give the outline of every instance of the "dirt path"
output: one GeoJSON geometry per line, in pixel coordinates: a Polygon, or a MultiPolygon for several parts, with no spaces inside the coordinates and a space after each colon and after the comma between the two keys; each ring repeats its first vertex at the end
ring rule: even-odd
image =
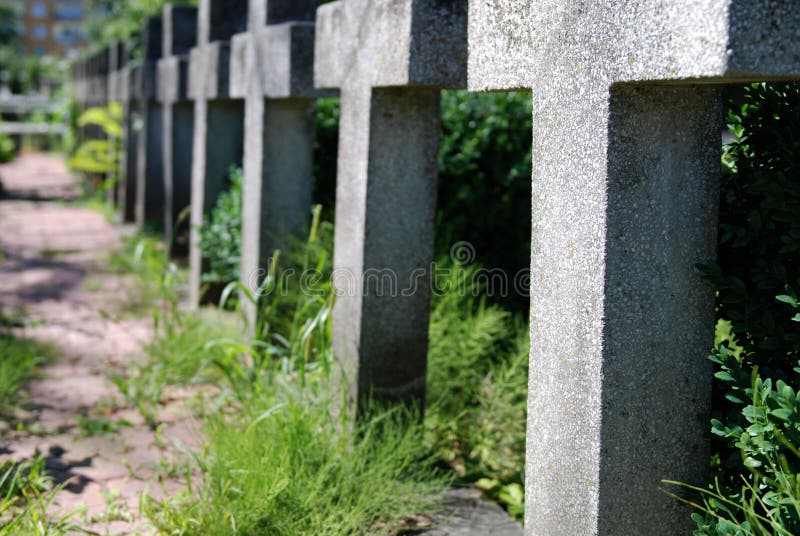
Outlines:
{"type": "Polygon", "coordinates": [[[112,226],[101,213],[65,201],[76,199],[80,193],[76,183],[59,159],[42,155],[24,155],[12,164],[0,166],[0,181],[5,191],[5,199],[0,199],[0,307],[5,311],[22,311],[24,320],[14,334],[55,344],[61,356],[43,369],[41,377],[28,385],[22,404],[11,423],[0,421],[0,460],[30,458],[36,449],[46,456],[48,469],[58,482],[71,482],[57,497],[56,505],[65,511],[79,510],[74,521],[83,527],[101,534],[151,533],[138,512],[140,494],[146,490],[156,496],[177,490],[182,484],[174,469],[179,460],[162,463],[162,458],[173,456],[172,437],[191,444],[197,444],[197,426],[180,402],[163,413],[172,416],[158,433],[145,426],[138,412],[124,404],[109,376],[124,371],[132,361],[143,359],[142,345],[151,335],[149,319],[120,318],[115,307],[125,290],[125,280],[105,270],[109,251],[118,246],[125,229],[112,226]],[[86,436],[103,428],[112,429],[128,421],[114,432],[86,436]]]}

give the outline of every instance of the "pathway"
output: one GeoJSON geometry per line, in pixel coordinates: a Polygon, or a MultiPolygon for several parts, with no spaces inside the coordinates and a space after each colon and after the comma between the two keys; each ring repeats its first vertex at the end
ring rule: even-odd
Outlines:
{"type": "MultiPolygon", "coordinates": [[[[24,322],[14,330],[16,335],[52,343],[60,349],[60,358],[43,368],[42,376],[28,384],[22,406],[11,422],[0,421],[0,461],[30,459],[37,450],[46,456],[47,466],[58,482],[70,483],[57,497],[56,506],[64,512],[79,511],[74,520],[84,529],[100,534],[147,534],[153,531],[137,512],[142,491],[158,498],[184,487],[179,475],[186,462],[172,440],[198,446],[198,426],[183,403],[188,395],[179,393],[165,402],[158,415],[165,424],[157,433],[146,426],[138,412],[124,403],[109,378],[144,358],[142,346],[151,337],[150,320],[120,316],[119,300],[126,295],[126,280],[106,269],[109,252],[118,246],[126,229],[112,226],[102,214],[69,201],[80,197],[80,189],[58,158],[41,155],[25,155],[13,163],[0,166],[0,183],[5,190],[5,200],[0,195],[0,311],[22,311],[24,322]],[[85,437],[88,429],[123,421],[131,423],[111,433],[85,437]]],[[[422,526],[432,523],[439,526],[427,533],[433,536],[519,536],[523,531],[496,505],[481,498],[476,490],[450,490],[445,513],[434,520],[420,519],[422,526]]]]}
{"type": "Polygon", "coordinates": [[[132,361],[143,359],[142,344],[150,338],[150,319],[119,317],[119,298],[125,295],[125,279],[104,269],[110,251],[120,244],[122,230],[111,225],[101,213],[66,201],[77,199],[81,191],[60,160],[46,155],[25,155],[13,163],[0,166],[0,181],[5,191],[5,199],[0,199],[0,308],[7,313],[21,310],[23,321],[14,334],[56,344],[61,356],[43,369],[41,377],[28,385],[21,408],[10,422],[0,421],[0,460],[30,458],[36,449],[46,456],[48,470],[59,482],[69,480],[70,484],[57,496],[56,505],[64,511],[78,511],[75,521],[87,529],[103,534],[148,533],[148,528],[138,513],[139,496],[145,490],[157,496],[181,486],[181,481],[173,474],[174,464],[162,464],[162,458],[170,455],[171,437],[196,444],[197,426],[181,408],[164,413],[174,417],[157,434],[145,425],[137,411],[124,404],[109,376],[123,372],[132,361]],[[131,423],[112,433],[84,437],[88,429],[123,421],[131,423]],[[79,427],[79,415],[85,424],[79,427]]]}

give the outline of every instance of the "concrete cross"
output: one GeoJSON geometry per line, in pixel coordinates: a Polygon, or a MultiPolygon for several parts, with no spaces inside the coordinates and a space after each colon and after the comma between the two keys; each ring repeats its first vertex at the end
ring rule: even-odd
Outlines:
{"type": "Polygon", "coordinates": [[[80,106],[84,99],[83,71],[84,61],[82,60],[76,60],[72,65],[70,71],[72,85],[73,97],[77,105],[80,106]]]}
{"type": "Polygon", "coordinates": [[[194,110],[193,104],[188,98],[188,83],[189,51],[197,44],[197,9],[191,6],[167,4],[163,10],[163,57],[158,63],[158,82],[157,99],[162,105],[162,134],[164,201],[164,237],[171,254],[184,257],[188,252],[188,221],[177,230],[179,216],[191,203],[191,181],[194,110]]]}
{"type": "Polygon", "coordinates": [[[116,78],[117,95],[123,106],[123,144],[117,189],[118,209],[122,222],[134,222],[136,218],[136,184],[138,148],[138,124],[140,116],[140,103],[134,87],[134,81],[138,76],[139,67],[132,65],[130,60],[132,51],[127,45],[124,53],[125,63],[117,73],[116,78]]]}
{"type": "Polygon", "coordinates": [[[90,56],[88,62],[90,71],[88,80],[89,88],[89,100],[88,104],[91,106],[105,106],[107,98],[107,79],[109,64],[109,53],[108,46],[96,52],[90,56]]]}
{"type": "MultiPolygon", "coordinates": [[[[288,235],[299,236],[307,228],[311,196],[314,137],[313,120],[313,98],[321,95],[313,88],[314,17],[317,0],[251,0],[249,8],[248,32],[234,36],[231,45],[231,96],[245,98],[242,253],[240,270],[242,283],[255,292],[264,276],[258,277],[259,269],[267,266],[267,260],[276,249],[286,249],[288,235]]],[[[255,308],[248,300],[241,300],[252,327],[255,320],[255,308]]]]}
{"type": "MultiPolygon", "coordinates": [[[[105,105],[106,91],[107,87],[106,83],[108,54],[106,49],[101,49],[87,57],[84,61],[84,92],[82,104],[84,109],[92,107],[101,106],[105,105]]],[[[101,137],[102,133],[99,128],[93,125],[89,125],[81,129],[81,137],[84,139],[97,139],[101,137]]]]}
{"type": "Polygon", "coordinates": [[[230,98],[229,92],[229,65],[230,47],[228,41],[235,34],[246,30],[247,16],[247,0],[201,0],[198,11],[198,35],[197,46],[191,50],[189,76],[189,98],[194,100],[194,123],[191,204],[189,302],[194,305],[199,304],[203,266],[203,257],[199,242],[199,229],[203,223],[204,216],[211,212],[218,196],[225,188],[230,166],[241,164],[243,148],[243,101],[230,98]]]}
{"type": "MultiPolygon", "coordinates": [[[[119,92],[119,73],[127,61],[126,50],[124,44],[118,41],[114,41],[107,47],[108,60],[108,64],[106,86],[107,104],[114,103],[121,103],[119,92]]],[[[107,200],[111,206],[117,206],[118,200],[118,189],[115,184],[110,184],[107,193],[107,200]]],[[[118,180],[120,171],[119,169],[114,169],[107,175],[107,179],[114,180],[118,180]]],[[[116,151],[112,147],[111,152],[116,151]]]]}
{"type": "Polygon", "coordinates": [[[115,41],[109,45],[108,59],[109,67],[107,86],[108,98],[108,102],[122,102],[120,82],[120,73],[124,68],[128,61],[128,56],[126,47],[123,42],[115,41]]]}
{"type": "Polygon", "coordinates": [[[163,183],[162,126],[162,115],[161,104],[156,100],[157,74],[156,65],[162,54],[162,32],[163,26],[161,17],[152,17],[145,21],[143,36],[143,63],[136,69],[137,77],[134,82],[139,102],[142,125],[137,139],[136,197],[135,220],[138,227],[142,228],[146,225],[159,225],[163,223],[164,188],[163,183]]]}
{"type": "Polygon", "coordinates": [[[441,0],[341,0],[321,6],[316,13],[315,82],[320,87],[341,89],[340,141],[338,157],[334,262],[337,299],[333,313],[334,351],[349,389],[349,402],[359,404],[369,397],[385,401],[424,402],[430,295],[429,275],[433,249],[438,149],[440,134],[440,89],[465,86],[466,44],[466,3],[441,0]]]}
{"type": "Polygon", "coordinates": [[[713,342],[714,294],[694,265],[715,257],[722,118],[720,84],[800,77],[800,11],[791,0],[577,0],[566,3],[560,0],[492,2],[469,0],[469,84],[471,90],[533,89],[533,207],[531,289],[531,348],[526,481],[526,534],[675,534],[691,532],[687,508],[660,490],[662,478],[702,484],[707,473],[711,372],[706,356],[713,342]]]}

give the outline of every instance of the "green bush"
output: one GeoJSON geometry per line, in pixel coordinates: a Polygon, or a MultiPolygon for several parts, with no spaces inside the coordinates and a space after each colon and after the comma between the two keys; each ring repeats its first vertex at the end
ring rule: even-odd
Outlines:
{"type": "MultiPolygon", "coordinates": [[[[437,256],[447,255],[454,243],[464,241],[471,243],[475,250],[477,262],[488,269],[501,269],[512,278],[519,270],[530,268],[530,232],[532,113],[531,94],[527,92],[477,94],[464,91],[445,91],[442,95],[442,137],[439,154],[439,173],[437,207],[436,248],[437,256]]],[[[524,312],[529,307],[528,296],[513,296],[503,304],[524,312]]]]}
{"type": "MultiPolygon", "coordinates": [[[[699,511],[692,516],[697,525],[695,536],[793,534],[800,532],[800,416],[800,396],[794,386],[800,385],[800,361],[795,362],[791,384],[763,376],[752,362],[752,355],[731,352],[725,344],[720,344],[709,358],[719,366],[716,377],[724,391],[726,399],[737,407],[739,411],[735,418],[726,421],[712,420],[712,432],[738,453],[741,468],[736,475],[705,489],[692,487],[700,496],[702,502],[694,504],[699,511]]],[[[798,308],[799,304],[795,297],[783,295],[778,297],[778,301],[798,308]]],[[[800,313],[792,317],[795,322],[800,321],[800,313]]]]}
{"type": "MultiPolygon", "coordinates": [[[[798,254],[800,231],[800,174],[796,157],[800,152],[800,84],[760,84],[747,85],[729,104],[728,121],[733,140],[723,147],[723,177],[721,187],[720,228],[718,261],[701,267],[717,290],[717,316],[721,326],[730,326],[729,340],[735,340],[737,355],[743,355],[749,366],[758,368],[761,374],[774,380],[791,381],[793,363],[800,358],[800,327],[790,321],[790,307],[785,303],[775,301],[774,296],[800,288],[800,258],[798,254]]],[[[734,484],[743,469],[737,448],[732,450],[727,442],[714,440],[714,467],[724,484],[734,484]]],[[[722,422],[735,422],[742,408],[725,397],[725,390],[714,384],[714,418],[722,422]]]]}
{"type": "Polygon", "coordinates": [[[118,172],[121,159],[121,150],[123,110],[120,103],[111,103],[104,107],[88,108],[77,120],[77,127],[83,127],[92,126],[98,128],[105,138],[88,139],[75,149],[68,161],[69,169],[103,177],[98,186],[102,192],[114,187],[118,181],[118,172]]]}
{"type": "Polygon", "coordinates": [[[242,202],[242,187],[243,173],[241,168],[231,167],[229,179],[229,188],[218,197],[215,207],[205,220],[200,230],[200,246],[208,265],[201,278],[204,283],[224,285],[239,279],[241,248],[242,202]]]}
{"type": "Polygon", "coordinates": [[[92,5],[86,27],[89,39],[97,49],[116,40],[131,43],[133,57],[139,57],[141,53],[141,31],[146,18],[160,15],[164,6],[168,3],[198,5],[198,0],[128,0],[124,1],[112,0],[90,0],[92,5]]]}
{"type": "Polygon", "coordinates": [[[426,427],[432,448],[442,460],[450,466],[463,484],[478,486],[520,519],[523,513],[523,490],[526,411],[529,341],[527,325],[522,318],[496,305],[487,305],[486,299],[469,284],[477,271],[477,267],[450,266],[443,261],[438,269],[451,269],[451,289],[465,288],[467,292],[449,292],[435,298],[431,315],[427,391],[426,427]]]}
{"type": "Polygon", "coordinates": [[[753,84],[744,88],[742,95],[729,104],[728,121],[733,140],[723,148],[723,177],[721,193],[719,261],[701,266],[717,290],[717,347],[710,358],[719,366],[715,381],[713,432],[715,483],[706,489],[695,488],[701,499],[693,518],[697,525],[696,535],[796,534],[800,529],[800,489],[797,476],[800,465],[800,420],[795,390],[800,386],[800,315],[791,315],[797,305],[796,292],[800,285],[800,190],[798,157],[800,149],[800,83],[786,84],[753,84]]]}
{"type": "Polygon", "coordinates": [[[314,114],[315,118],[315,137],[313,161],[313,183],[312,200],[315,205],[321,205],[327,211],[324,215],[325,221],[332,221],[335,204],[335,197],[338,151],[339,137],[338,133],[339,117],[339,100],[335,98],[318,99],[315,104],[314,114]]]}
{"type": "Polygon", "coordinates": [[[12,138],[6,134],[0,133],[0,163],[6,163],[12,161],[16,157],[17,153],[17,148],[16,144],[12,138]]]}
{"type": "Polygon", "coordinates": [[[800,327],[790,322],[788,305],[775,302],[774,296],[785,293],[786,287],[800,290],[800,83],[786,84],[754,84],[745,88],[744,103],[731,102],[728,120],[734,140],[724,147],[723,159],[724,167],[720,213],[720,235],[718,261],[705,266],[706,273],[717,289],[718,316],[731,321],[733,333],[745,350],[768,375],[780,377],[800,355],[800,327]]]}

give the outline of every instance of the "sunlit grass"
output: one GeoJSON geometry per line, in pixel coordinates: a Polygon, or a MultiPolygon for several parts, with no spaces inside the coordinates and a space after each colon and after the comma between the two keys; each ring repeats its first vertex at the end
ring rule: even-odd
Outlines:
{"type": "Polygon", "coordinates": [[[16,402],[18,393],[23,386],[35,373],[38,367],[52,359],[56,355],[56,351],[52,346],[31,340],[15,338],[11,335],[0,332],[0,413],[9,411],[16,402]]]}

